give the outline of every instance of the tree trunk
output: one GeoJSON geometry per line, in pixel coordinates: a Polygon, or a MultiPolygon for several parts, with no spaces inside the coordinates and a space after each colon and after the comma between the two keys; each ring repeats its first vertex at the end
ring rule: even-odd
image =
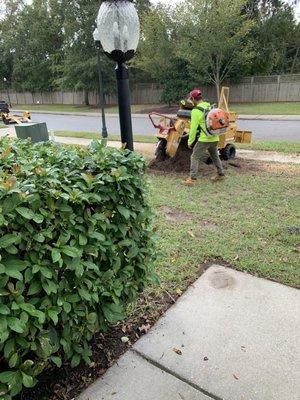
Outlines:
{"type": "Polygon", "coordinates": [[[220,81],[218,78],[215,82],[215,86],[217,94],[218,104],[220,100],[220,81]]]}
{"type": "Polygon", "coordinates": [[[91,105],[89,103],[89,93],[86,89],[84,92],[84,104],[87,106],[91,105]]]}
{"type": "Polygon", "coordinates": [[[299,45],[297,48],[297,49],[293,62],[290,73],[292,74],[294,73],[294,69],[296,64],[296,62],[298,58],[300,47],[299,45]]]}

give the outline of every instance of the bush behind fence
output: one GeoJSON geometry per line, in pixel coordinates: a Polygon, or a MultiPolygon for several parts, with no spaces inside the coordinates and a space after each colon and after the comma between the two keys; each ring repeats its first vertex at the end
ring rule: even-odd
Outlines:
{"type": "MultiPolygon", "coordinates": [[[[277,75],[267,76],[245,77],[238,83],[232,83],[228,82],[223,85],[230,85],[230,102],[237,102],[295,102],[300,101],[300,73],[293,75],[277,75]]],[[[22,104],[53,104],[80,105],[84,104],[85,95],[83,91],[76,92],[74,91],[60,91],[37,93],[26,92],[22,93],[10,91],[9,95],[11,103],[15,105],[22,104]]],[[[141,83],[132,86],[132,104],[155,104],[160,103],[163,90],[162,86],[156,83],[141,83]]],[[[217,101],[216,90],[214,86],[202,86],[205,97],[213,101],[217,101]]],[[[89,93],[89,104],[96,105],[99,101],[99,94],[95,91],[89,93]]],[[[117,104],[117,99],[116,95],[106,95],[106,105],[113,105],[117,104]]],[[[3,89],[0,93],[0,100],[4,100],[8,101],[8,92],[3,89]]]]}

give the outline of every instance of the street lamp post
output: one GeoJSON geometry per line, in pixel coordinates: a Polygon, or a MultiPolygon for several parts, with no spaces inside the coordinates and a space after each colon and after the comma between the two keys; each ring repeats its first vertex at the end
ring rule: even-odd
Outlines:
{"type": "Polygon", "coordinates": [[[8,81],[6,77],[4,77],[3,80],[6,86],[7,95],[8,99],[8,104],[10,108],[12,107],[10,98],[9,87],[8,81]]]}
{"type": "Polygon", "coordinates": [[[100,104],[102,115],[102,135],[103,139],[108,137],[107,126],[106,128],[105,108],[104,110],[105,104],[104,85],[103,72],[101,66],[100,55],[101,43],[98,29],[96,28],[93,33],[94,40],[97,53],[98,74],[99,76],[99,92],[100,104]]]}
{"type": "Polygon", "coordinates": [[[100,7],[97,20],[97,24],[100,40],[105,54],[117,63],[116,70],[118,93],[118,98],[121,138],[124,148],[133,151],[133,145],[132,124],[129,79],[128,69],[125,63],[131,59],[135,54],[138,45],[140,32],[140,25],[138,15],[134,5],[131,0],[105,0],[100,7]]]}

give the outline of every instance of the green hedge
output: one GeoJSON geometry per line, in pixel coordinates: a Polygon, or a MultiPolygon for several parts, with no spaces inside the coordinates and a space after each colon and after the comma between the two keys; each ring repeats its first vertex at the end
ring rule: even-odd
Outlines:
{"type": "Polygon", "coordinates": [[[90,355],[89,342],[95,333],[105,329],[108,324],[113,324],[122,319],[124,305],[133,300],[149,278],[153,277],[152,264],[154,253],[154,245],[151,226],[151,213],[147,201],[147,187],[144,180],[145,164],[141,156],[111,149],[104,149],[98,144],[87,150],[61,146],[50,143],[32,145],[28,142],[2,139],[0,143],[0,367],[0,399],[10,399],[21,391],[23,386],[30,387],[35,385],[37,376],[51,363],[61,366],[63,360],[69,360],[74,368],[83,360],[88,363],[90,355]]]}

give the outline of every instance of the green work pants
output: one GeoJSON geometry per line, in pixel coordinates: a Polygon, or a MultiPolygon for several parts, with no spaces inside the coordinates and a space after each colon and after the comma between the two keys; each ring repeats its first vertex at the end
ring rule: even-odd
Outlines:
{"type": "Polygon", "coordinates": [[[196,179],[198,174],[199,166],[199,162],[201,161],[205,162],[207,157],[207,152],[208,152],[217,170],[219,175],[224,175],[223,167],[219,156],[218,149],[218,142],[200,142],[198,141],[194,147],[193,152],[191,158],[191,162],[190,175],[192,179],[196,179]]]}

